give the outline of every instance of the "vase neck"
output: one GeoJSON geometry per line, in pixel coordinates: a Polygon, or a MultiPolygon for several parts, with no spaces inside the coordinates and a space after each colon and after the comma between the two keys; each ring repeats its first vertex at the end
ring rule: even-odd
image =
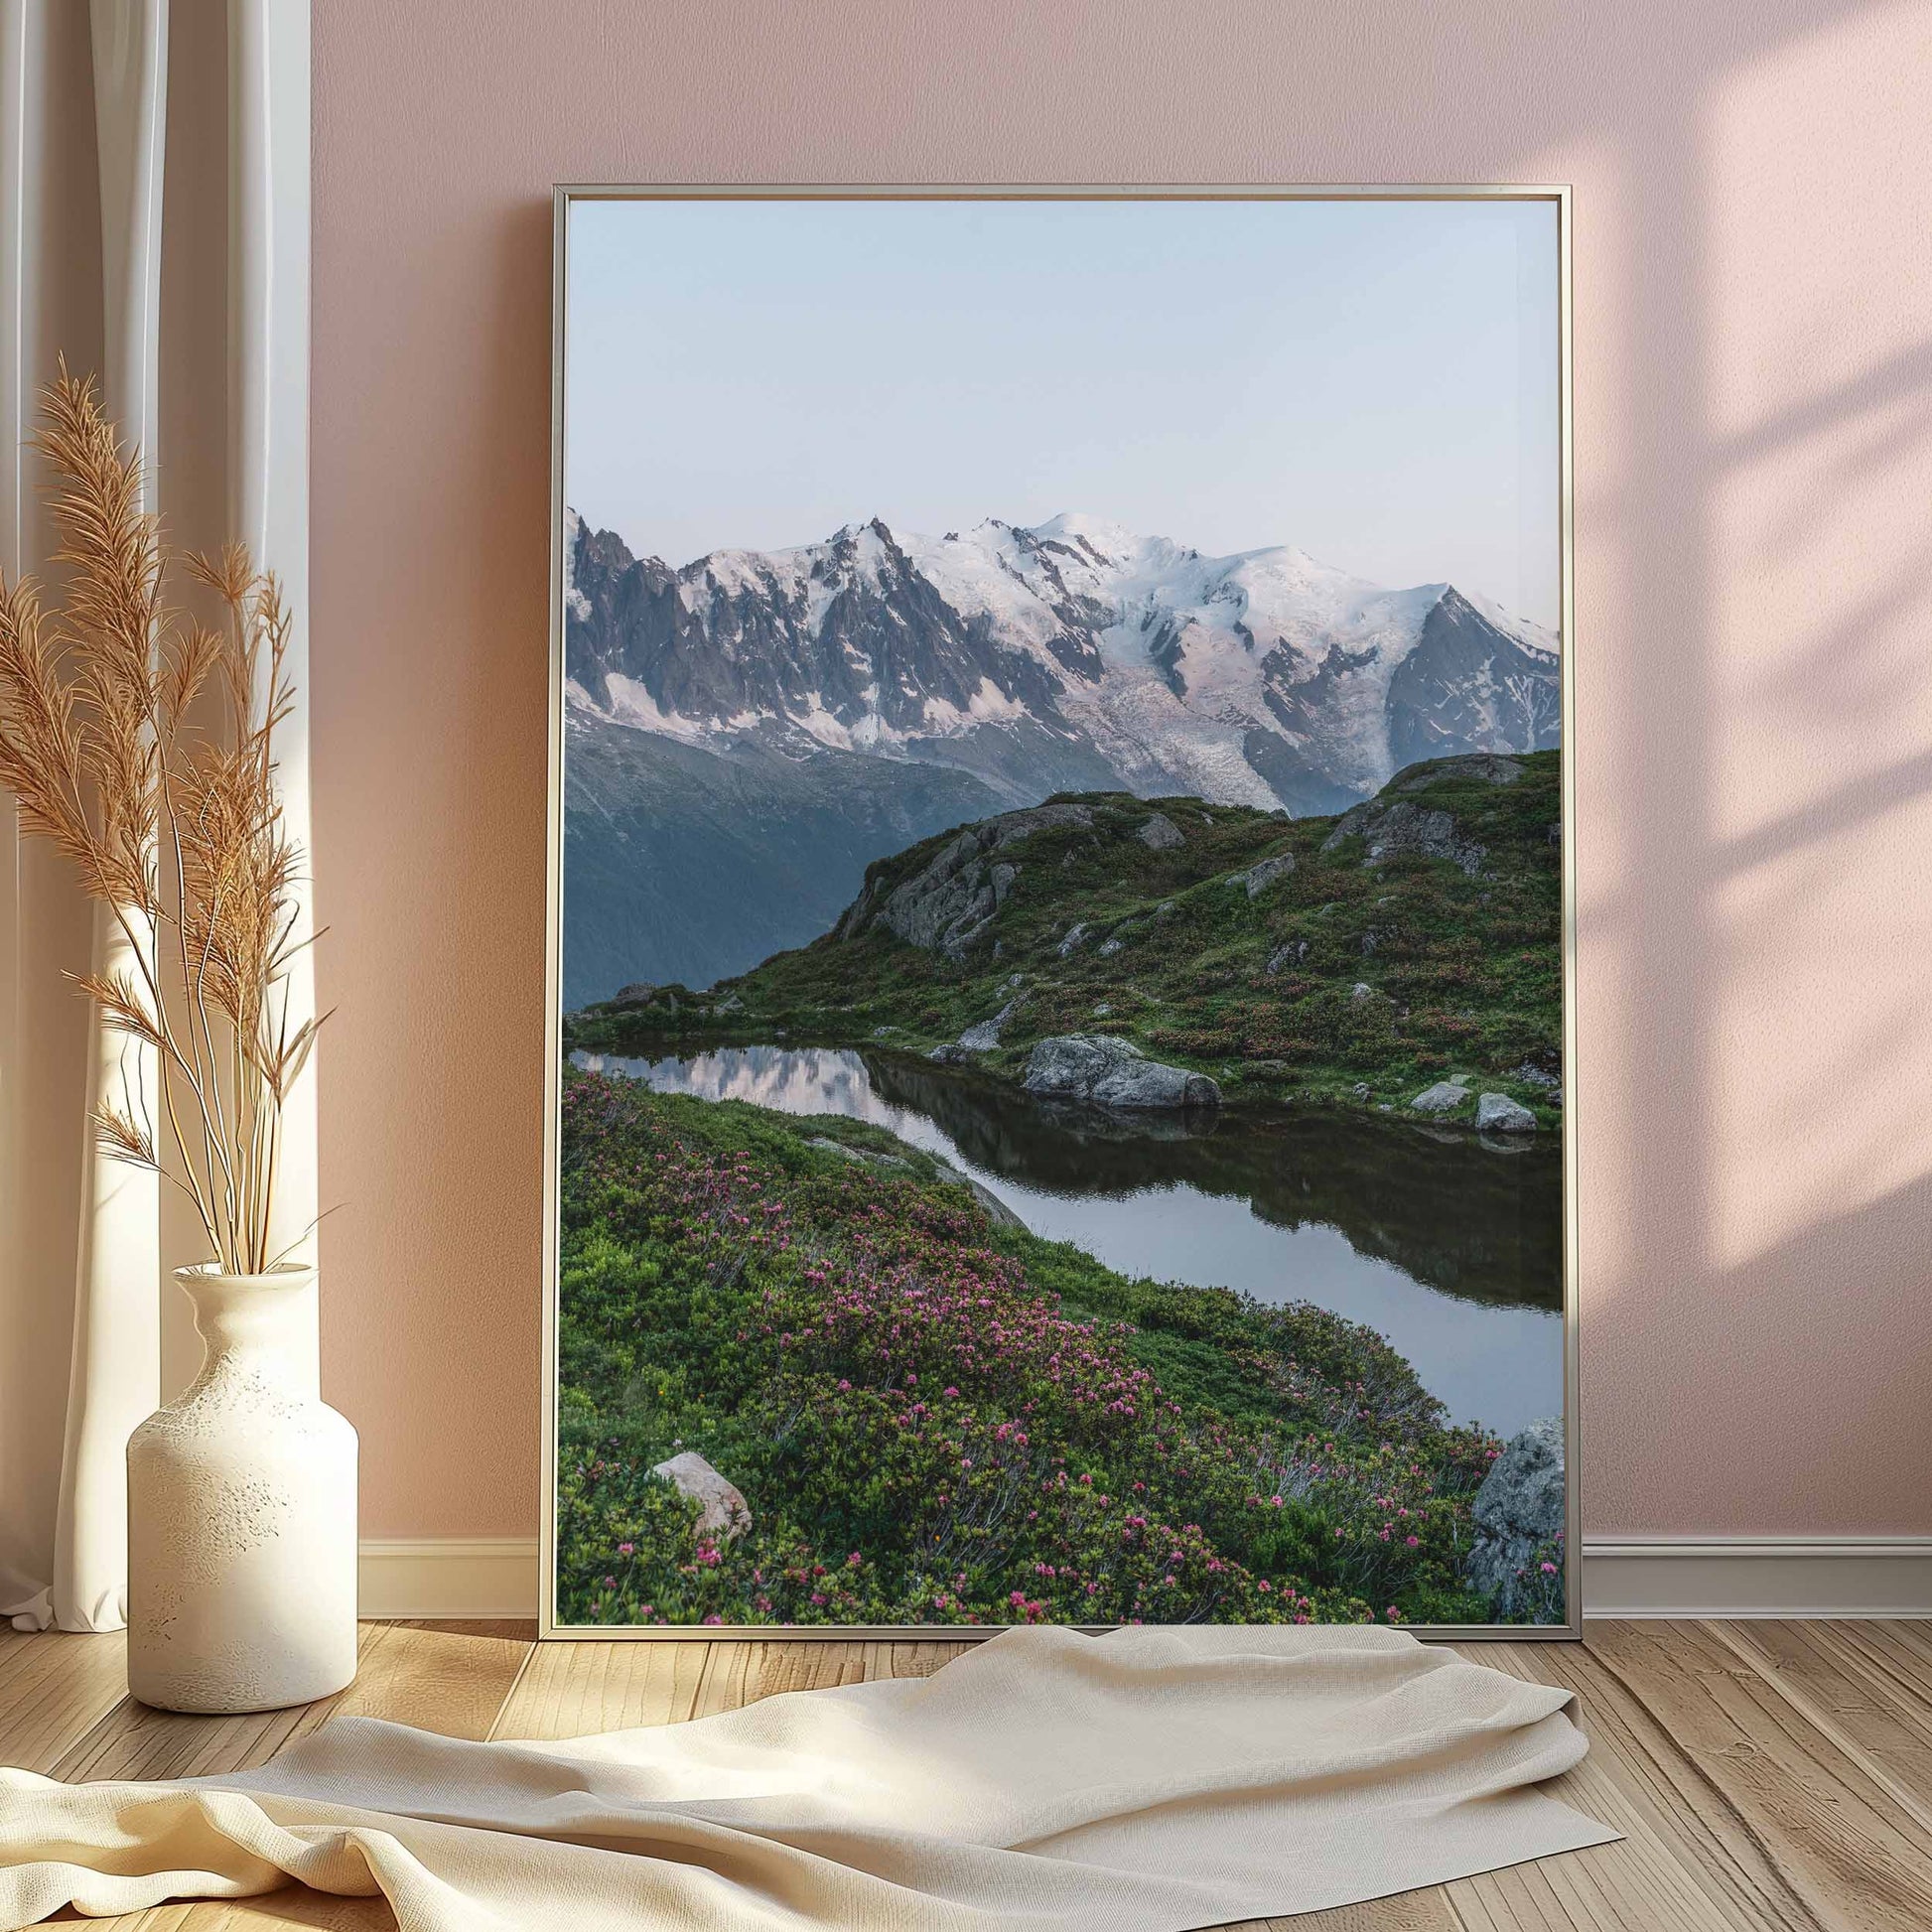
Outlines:
{"type": "Polygon", "coordinates": [[[204,1269],[178,1270],[177,1279],[193,1305],[197,1329],[205,1344],[205,1358],[199,1383],[226,1363],[243,1358],[256,1373],[296,1394],[314,1396],[313,1374],[305,1374],[304,1324],[313,1325],[315,1270],[294,1268],[253,1276],[230,1276],[204,1269]]]}

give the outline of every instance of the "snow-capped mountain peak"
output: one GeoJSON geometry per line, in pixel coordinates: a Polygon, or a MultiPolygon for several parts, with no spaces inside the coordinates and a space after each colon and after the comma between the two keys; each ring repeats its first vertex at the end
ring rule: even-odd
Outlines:
{"type": "Polygon", "coordinates": [[[1018,793],[1105,782],[1302,811],[1324,810],[1375,788],[1404,762],[1456,750],[1531,750],[1556,742],[1560,679],[1555,639],[1483,599],[1443,584],[1391,591],[1352,577],[1286,545],[1217,558],[1090,513],[1067,511],[1029,527],[994,518],[935,537],[899,531],[876,516],[789,551],[716,550],[675,570],[568,517],[567,661],[573,704],[613,720],[697,743],[750,730],[812,745],[961,765],[1018,793]]]}

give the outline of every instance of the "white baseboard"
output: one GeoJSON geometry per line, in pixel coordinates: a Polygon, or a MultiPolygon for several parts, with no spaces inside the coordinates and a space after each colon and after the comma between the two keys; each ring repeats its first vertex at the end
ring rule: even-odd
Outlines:
{"type": "Polygon", "coordinates": [[[1785,1617],[1932,1617],[1932,1535],[1854,1537],[1816,1536],[1710,1537],[1640,1536],[1584,1540],[1583,1602],[1587,1618],[1785,1617]]]}
{"type": "Polygon", "coordinates": [[[539,1597],[539,1545],[533,1537],[366,1539],[359,1544],[359,1611],[364,1617],[473,1619],[535,1616],[539,1597]]]}
{"type": "MultiPolygon", "coordinates": [[[[1932,1536],[1827,1537],[1631,1537],[1585,1540],[1584,1604],[1587,1617],[1685,1617],[1932,1616],[1932,1536]]],[[[535,1616],[539,1594],[538,1544],[534,1537],[367,1540],[360,1545],[360,1610],[371,1617],[490,1618],[535,1616]]]]}

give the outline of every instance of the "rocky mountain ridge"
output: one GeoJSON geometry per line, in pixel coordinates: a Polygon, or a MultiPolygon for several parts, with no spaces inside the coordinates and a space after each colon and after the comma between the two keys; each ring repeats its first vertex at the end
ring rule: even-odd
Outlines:
{"type": "Polygon", "coordinates": [[[1418,759],[1552,749],[1560,729],[1560,658],[1551,634],[1450,584],[1386,591],[1284,546],[1217,558],[1087,515],[1063,515],[1030,529],[995,519],[933,539],[871,520],[791,551],[716,551],[678,568],[631,552],[615,532],[594,530],[571,512],[567,525],[566,674],[573,707],[610,722],[715,749],[751,734],[804,756],[824,749],[958,768],[1017,805],[1065,789],[1175,793],[1296,814],[1342,810],[1418,759]]]}

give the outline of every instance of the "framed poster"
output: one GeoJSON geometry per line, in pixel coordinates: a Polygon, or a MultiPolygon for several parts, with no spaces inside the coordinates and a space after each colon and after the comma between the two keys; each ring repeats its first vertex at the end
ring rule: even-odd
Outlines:
{"type": "Polygon", "coordinates": [[[1456,1633],[1576,1634],[1574,990],[1571,985],[1568,197],[1564,189],[580,189],[557,191],[544,1634],[984,1633],[1012,1623],[1380,1620],[1456,1633]]]}

